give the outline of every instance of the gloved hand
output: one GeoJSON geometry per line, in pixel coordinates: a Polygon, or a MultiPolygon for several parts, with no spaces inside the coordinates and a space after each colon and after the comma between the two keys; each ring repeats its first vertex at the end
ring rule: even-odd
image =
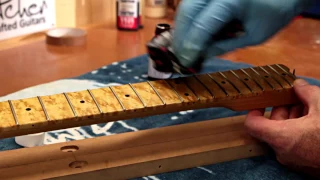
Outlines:
{"type": "Polygon", "coordinates": [[[312,5],[316,0],[182,0],[178,9],[177,16],[175,20],[175,30],[173,38],[173,49],[176,56],[182,65],[186,67],[192,67],[196,65],[200,56],[209,57],[219,55],[235,49],[247,46],[260,44],[272,36],[289,23],[293,18],[312,5]],[[235,19],[240,20],[244,28],[245,32],[243,36],[216,42],[211,37],[220,31],[225,25],[235,19]]]}

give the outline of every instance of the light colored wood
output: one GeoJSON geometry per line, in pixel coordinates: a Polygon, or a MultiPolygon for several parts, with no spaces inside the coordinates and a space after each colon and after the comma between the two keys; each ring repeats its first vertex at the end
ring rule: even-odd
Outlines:
{"type": "MultiPolygon", "coordinates": [[[[231,117],[159,128],[145,130],[89,139],[68,142],[30,148],[25,148],[8,151],[0,152],[1,159],[0,164],[0,179],[45,179],[49,178],[66,179],[88,178],[95,179],[126,179],[151,175],[163,172],[167,172],[194,167],[262,155],[266,153],[268,149],[260,142],[248,135],[244,130],[243,123],[245,116],[231,117]],[[74,175],[72,178],[65,175],[74,175]],[[78,168],[74,168],[77,164],[78,168]]],[[[266,113],[267,117],[271,113],[266,113]]]]}
{"type": "Polygon", "coordinates": [[[49,97],[43,97],[24,99],[12,101],[13,105],[13,109],[11,114],[8,113],[8,102],[2,102],[3,111],[5,112],[0,120],[0,137],[7,137],[60,129],[94,124],[141,117],[192,109],[198,109],[216,107],[223,107],[238,111],[292,104],[299,102],[292,87],[295,77],[285,65],[277,65],[255,67],[243,69],[239,71],[247,72],[247,76],[242,75],[242,80],[235,70],[231,71],[218,72],[175,79],[151,81],[139,83],[140,89],[144,86],[147,91],[136,90],[136,84],[129,84],[107,87],[100,89],[63,93],[64,96],[58,95],[52,95],[49,97]],[[252,78],[263,79],[266,83],[259,87],[258,83],[249,85],[243,81],[253,81],[252,78]],[[198,86],[193,87],[187,84],[186,78],[194,78],[199,82],[198,86]],[[145,102],[150,102],[151,97],[155,98],[157,94],[156,101],[158,105],[151,106],[145,102]],[[12,114],[18,116],[17,117],[19,124],[12,124],[12,114]],[[232,72],[240,78],[232,78],[230,74],[232,72]],[[52,114],[57,112],[59,119],[52,119],[57,116],[52,114]],[[10,119],[9,124],[12,126],[8,126],[7,119],[10,119]],[[255,92],[251,92],[252,88],[257,90],[255,92]],[[52,106],[57,104],[57,109],[52,106]],[[265,87],[271,87],[270,91],[265,87]],[[213,95],[208,97],[208,93],[213,95]],[[56,98],[58,103],[54,103],[56,98]],[[41,100],[44,101],[42,107],[41,100]],[[150,92],[152,88],[153,93],[150,92]],[[70,115],[70,108],[72,112],[70,115]]]}

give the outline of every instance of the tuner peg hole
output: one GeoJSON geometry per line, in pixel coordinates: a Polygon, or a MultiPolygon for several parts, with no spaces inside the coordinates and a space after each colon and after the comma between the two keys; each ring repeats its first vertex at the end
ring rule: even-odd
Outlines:
{"type": "Polygon", "coordinates": [[[221,81],[222,84],[226,84],[226,82],[225,81],[221,81]]]}
{"type": "Polygon", "coordinates": [[[31,108],[26,108],[26,111],[31,111],[31,108]]]}
{"type": "Polygon", "coordinates": [[[130,97],[130,95],[128,94],[126,94],[125,97],[130,97]]]}
{"type": "Polygon", "coordinates": [[[85,103],[85,101],[83,100],[81,100],[80,103],[85,103]]]}

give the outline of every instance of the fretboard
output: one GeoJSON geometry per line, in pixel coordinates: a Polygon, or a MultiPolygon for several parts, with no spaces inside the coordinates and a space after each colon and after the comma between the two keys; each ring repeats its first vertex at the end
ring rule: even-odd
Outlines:
{"type": "Polygon", "coordinates": [[[238,111],[277,106],[297,103],[298,101],[293,90],[293,83],[296,77],[285,65],[271,65],[204,74],[165,80],[160,80],[113,86],[75,92],[71,92],[30,98],[0,102],[0,137],[3,138],[74,127],[114,121],[148,116],[194,109],[217,107],[223,107],[238,111]]]}

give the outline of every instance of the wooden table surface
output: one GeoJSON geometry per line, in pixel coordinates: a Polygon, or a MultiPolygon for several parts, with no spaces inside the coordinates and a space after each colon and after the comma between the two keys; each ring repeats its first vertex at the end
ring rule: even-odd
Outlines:
{"type": "MultiPolygon", "coordinates": [[[[87,28],[88,36],[86,48],[72,48],[48,46],[45,42],[45,36],[41,33],[0,42],[0,82],[2,85],[0,91],[0,96],[28,87],[60,79],[77,76],[109,64],[113,62],[125,60],[146,53],[145,43],[152,38],[156,23],[172,23],[172,20],[160,19],[146,19],[144,29],[137,32],[131,32],[119,31],[112,25],[103,24],[87,28]]],[[[222,56],[222,58],[239,62],[244,62],[256,65],[279,63],[285,64],[291,68],[295,68],[298,75],[320,78],[319,63],[320,59],[320,21],[309,19],[298,19],[291,24],[281,32],[267,42],[258,46],[238,50],[222,56]]]]}

